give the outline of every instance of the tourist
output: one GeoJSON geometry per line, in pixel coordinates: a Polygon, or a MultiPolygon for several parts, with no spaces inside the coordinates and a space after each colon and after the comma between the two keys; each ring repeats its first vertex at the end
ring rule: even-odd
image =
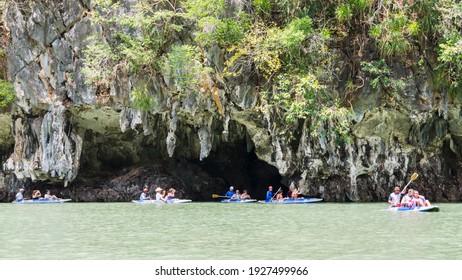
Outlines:
{"type": "Polygon", "coordinates": [[[239,200],[241,199],[241,195],[239,190],[236,190],[235,194],[233,196],[232,195],[230,199],[235,200],[239,200]]]}
{"type": "Polygon", "coordinates": [[[226,192],[225,196],[230,198],[235,194],[234,187],[232,186],[228,189],[230,190],[226,192]]]}
{"type": "Polygon", "coordinates": [[[44,200],[58,200],[59,198],[54,195],[51,195],[51,191],[50,190],[46,190],[46,194],[44,196],[44,200]]]}
{"type": "Polygon", "coordinates": [[[405,194],[405,189],[406,191],[407,186],[402,190],[404,191],[400,191],[400,187],[398,186],[397,185],[394,189],[393,193],[390,194],[388,199],[388,203],[395,207],[399,207],[400,205],[401,200],[401,196],[405,194]]]}
{"type": "Polygon", "coordinates": [[[273,188],[274,187],[270,186],[269,185],[268,190],[266,194],[266,198],[265,201],[267,201],[267,202],[272,200],[273,198],[273,191],[272,193],[273,188]]]}
{"type": "Polygon", "coordinates": [[[32,195],[32,200],[39,200],[43,198],[41,198],[41,194],[40,190],[33,190],[32,195]]]}
{"type": "Polygon", "coordinates": [[[423,203],[423,206],[432,206],[432,205],[429,200],[424,197],[425,196],[419,195],[420,199],[422,199],[423,203]]]}
{"type": "Polygon", "coordinates": [[[292,191],[291,192],[290,197],[289,195],[287,196],[294,199],[298,199],[298,195],[302,194],[301,193],[297,187],[294,187],[292,191]]]}
{"type": "Polygon", "coordinates": [[[15,197],[17,202],[19,202],[23,200],[24,198],[23,194],[25,190],[24,188],[20,188],[18,192],[15,197]]]}
{"type": "Polygon", "coordinates": [[[250,199],[251,198],[250,195],[249,195],[247,190],[243,190],[243,192],[241,196],[242,201],[244,199],[250,199]]]}
{"type": "Polygon", "coordinates": [[[412,207],[413,207],[413,199],[414,191],[413,189],[409,189],[407,194],[403,196],[402,200],[401,201],[401,206],[412,207]]]}
{"type": "Polygon", "coordinates": [[[276,194],[276,200],[283,200],[284,198],[282,190],[279,190],[276,194]]]}
{"type": "Polygon", "coordinates": [[[172,200],[174,199],[176,190],[174,188],[170,188],[168,191],[166,198],[166,200],[172,200]]]}
{"type": "Polygon", "coordinates": [[[417,207],[418,206],[425,206],[425,203],[421,196],[420,196],[418,191],[416,190],[414,190],[413,195],[413,205],[417,207]]]}
{"type": "Polygon", "coordinates": [[[158,187],[155,189],[156,193],[156,198],[154,199],[163,201],[167,200],[165,198],[165,192],[162,188],[158,187]]]}
{"type": "Polygon", "coordinates": [[[146,186],[143,190],[143,191],[140,196],[140,200],[149,200],[150,198],[150,196],[146,194],[148,194],[148,189],[146,186]]]}

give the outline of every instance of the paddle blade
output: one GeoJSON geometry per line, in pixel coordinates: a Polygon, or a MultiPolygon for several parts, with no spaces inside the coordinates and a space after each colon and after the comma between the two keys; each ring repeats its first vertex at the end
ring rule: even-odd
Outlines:
{"type": "Polygon", "coordinates": [[[417,179],[418,178],[418,174],[417,173],[413,173],[411,177],[411,181],[413,181],[417,179]]]}
{"type": "Polygon", "coordinates": [[[214,194],[212,194],[212,198],[218,198],[219,196],[220,195],[214,194]]]}

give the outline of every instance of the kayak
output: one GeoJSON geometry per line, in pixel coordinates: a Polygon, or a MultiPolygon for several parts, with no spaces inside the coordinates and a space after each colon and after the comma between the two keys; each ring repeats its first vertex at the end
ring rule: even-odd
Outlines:
{"type": "Polygon", "coordinates": [[[46,200],[42,199],[43,200],[39,200],[25,199],[27,200],[15,201],[11,202],[14,204],[54,204],[67,202],[72,200],[70,199],[58,199],[54,200],[50,199],[46,200]]]}
{"type": "Polygon", "coordinates": [[[240,199],[242,200],[238,199],[224,199],[220,201],[223,203],[250,203],[257,202],[257,200],[255,199],[240,199]]]}
{"type": "Polygon", "coordinates": [[[401,212],[439,212],[439,210],[438,206],[428,206],[410,207],[397,207],[389,206],[387,209],[387,211],[401,212]]]}
{"type": "Polygon", "coordinates": [[[295,199],[291,198],[290,199],[276,200],[267,201],[263,200],[258,201],[259,203],[274,204],[308,204],[322,201],[322,199],[316,198],[299,198],[295,199]]]}
{"type": "Polygon", "coordinates": [[[174,204],[187,203],[192,201],[193,200],[185,199],[172,199],[170,200],[165,201],[161,200],[132,200],[133,203],[142,204],[174,204]]]}

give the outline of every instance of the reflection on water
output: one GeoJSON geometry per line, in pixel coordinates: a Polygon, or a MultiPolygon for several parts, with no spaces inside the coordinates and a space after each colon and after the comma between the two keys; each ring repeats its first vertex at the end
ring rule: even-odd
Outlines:
{"type": "Polygon", "coordinates": [[[251,204],[194,203],[179,205],[139,205],[131,203],[70,203],[57,205],[24,205],[0,204],[0,259],[151,259],[367,259],[462,259],[462,244],[458,238],[462,229],[462,204],[440,204],[440,213],[409,213],[385,212],[385,203],[353,203],[349,204],[319,203],[308,205],[273,205],[251,204]]]}

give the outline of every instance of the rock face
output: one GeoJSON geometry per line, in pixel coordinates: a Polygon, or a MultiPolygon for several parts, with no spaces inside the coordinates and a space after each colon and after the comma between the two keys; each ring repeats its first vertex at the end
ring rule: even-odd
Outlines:
{"type": "MultiPolygon", "coordinates": [[[[394,185],[405,185],[414,171],[421,175],[414,186],[433,201],[457,201],[462,199],[462,169],[462,132],[461,105],[450,101],[444,93],[435,93],[424,73],[415,73],[410,70],[398,71],[409,85],[396,108],[381,103],[379,94],[366,85],[352,103],[355,117],[351,122],[349,140],[339,144],[333,131],[333,124],[343,120],[333,119],[324,121],[316,137],[307,133],[310,120],[300,120],[297,130],[289,137],[284,121],[254,92],[251,79],[243,79],[215,92],[197,92],[177,99],[162,76],[149,87],[156,95],[155,108],[148,111],[140,111],[126,106],[129,92],[129,84],[135,84],[143,77],[132,77],[120,70],[116,78],[105,90],[86,83],[82,73],[84,50],[92,33],[102,34],[102,27],[91,25],[88,15],[91,1],[26,1],[8,1],[5,21],[10,32],[8,47],[9,76],[14,83],[17,99],[13,125],[14,149],[8,159],[2,158],[4,171],[15,176],[0,175],[0,200],[11,200],[20,185],[28,189],[49,187],[60,196],[68,196],[78,201],[128,201],[137,197],[144,186],[176,187],[181,196],[199,200],[209,199],[212,193],[224,193],[230,184],[249,189],[254,196],[263,199],[266,186],[271,184],[286,189],[297,185],[305,195],[320,197],[328,201],[385,201],[394,185]]],[[[212,50],[210,56],[217,69],[224,69],[220,50],[212,50]]]]}

